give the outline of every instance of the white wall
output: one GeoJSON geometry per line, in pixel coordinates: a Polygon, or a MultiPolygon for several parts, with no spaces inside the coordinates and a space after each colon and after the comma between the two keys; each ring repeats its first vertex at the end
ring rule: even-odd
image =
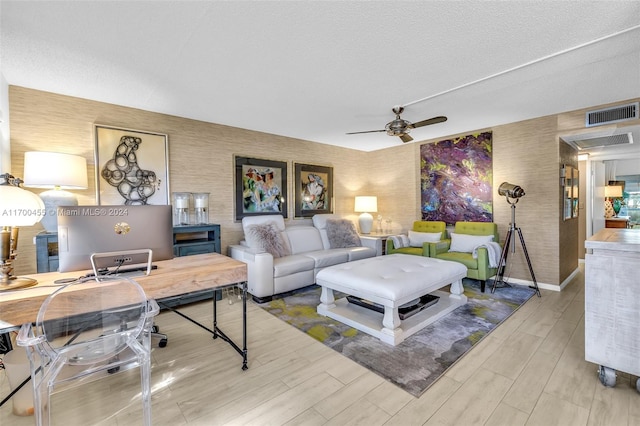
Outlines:
{"type": "Polygon", "coordinates": [[[616,176],[633,175],[640,174],[640,158],[633,158],[635,159],[617,160],[616,169],[616,176]]]}

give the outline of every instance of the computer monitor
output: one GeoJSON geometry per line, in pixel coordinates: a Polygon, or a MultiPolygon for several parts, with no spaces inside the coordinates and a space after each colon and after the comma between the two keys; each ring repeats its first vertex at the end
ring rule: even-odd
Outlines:
{"type": "Polygon", "coordinates": [[[95,253],[128,252],[138,250],[138,253],[128,253],[124,256],[101,256],[99,268],[126,268],[137,265],[147,264],[149,256],[139,249],[150,249],[152,253],[152,261],[171,259],[173,255],[173,242],[172,211],[170,205],[108,205],[104,206],[64,206],[58,208],[58,240],[59,272],[92,270],[91,256],[95,253]]]}

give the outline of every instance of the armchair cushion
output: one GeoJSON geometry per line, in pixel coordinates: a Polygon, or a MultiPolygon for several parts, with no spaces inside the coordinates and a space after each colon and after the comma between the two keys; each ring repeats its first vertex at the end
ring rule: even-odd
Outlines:
{"type": "Polygon", "coordinates": [[[455,252],[449,252],[443,253],[438,255],[437,258],[444,260],[455,261],[463,264],[469,269],[473,270],[478,269],[478,259],[473,257],[469,253],[455,252]]]}
{"type": "Polygon", "coordinates": [[[494,235],[469,235],[465,234],[451,233],[451,244],[449,250],[450,252],[454,252],[471,253],[479,246],[483,245],[489,242],[493,241],[494,235]]]}
{"type": "Polygon", "coordinates": [[[326,228],[328,240],[329,240],[330,248],[338,248],[359,247],[362,245],[358,234],[352,221],[344,219],[331,219],[326,221],[326,228]]]}
{"type": "Polygon", "coordinates": [[[499,237],[496,223],[486,222],[457,222],[451,236],[452,240],[444,240],[434,243],[429,243],[429,256],[445,260],[451,260],[464,264],[467,268],[467,277],[481,281],[481,292],[485,291],[486,280],[495,275],[498,269],[492,266],[491,268],[488,249],[492,249],[498,245],[499,237]],[[472,238],[481,236],[484,240],[472,238]]]}
{"type": "Polygon", "coordinates": [[[418,232],[410,230],[408,231],[409,245],[412,247],[422,247],[425,242],[435,242],[440,241],[442,236],[442,232],[436,232],[432,233],[428,232],[418,232]]]}
{"type": "Polygon", "coordinates": [[[429,257],[429,246],[435,241],[439,241],[446,238],[446,224],[442,221],[414,221],[412,230],[408,232],[408,236],[396,236],[388,238],[386,244],[386,250],[387,254],[400,253],[418,255],[429,257]],[[395,244],[401,237],[407,240],[409,244],[400,246],[395,244]],[[420,243],[416,240],[423,238],[424,242],[420,243]],[[413,235],[413,242],[410,240],[413,235]]]}

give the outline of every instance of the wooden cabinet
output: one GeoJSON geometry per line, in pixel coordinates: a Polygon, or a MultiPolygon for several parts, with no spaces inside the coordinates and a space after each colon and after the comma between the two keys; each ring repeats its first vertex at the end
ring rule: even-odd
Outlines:
{"type": "Polygon", "coordinates": [[[174,255],[177,257],[209,253],[221,253],[220,238],[220,225],[214,224],[207,224],[205,225],[197,225],[177,226],[173,228],[174,255]]]}
{"type": "Polygon", "coordinates": [[[625,218],[609,218],[605,219],[605,227],[608,228],[626,228],[628,227],[629,219],[625,218]]]}

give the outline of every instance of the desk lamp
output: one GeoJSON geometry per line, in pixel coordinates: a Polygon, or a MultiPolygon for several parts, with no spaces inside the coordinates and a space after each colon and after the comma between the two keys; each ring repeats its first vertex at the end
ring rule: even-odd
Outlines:
{"type": "Polygon", "coordinates": [[[12,276],[13,262],[17,254],[18,232],[20,226],[32,226],[41,220],[44,214],[44,204],[38,196],[20,187],[21,180],[9,174],[1,174],[0,179],[0,291],[11,290],[16,288],[27,287],[37,284],[36,279],[12,276]]]}
{"type": "Polygon", "coordinates": [[[82,157],[68,154],[48,152],[26,152],[24,159],[24,187],[45,188],[50,189],[39,194],[44,203],[47,215],[40,221],[47,232],[57,232],[57,207],[62,206],[78,206],[78,201],[76,195],[64,190],[69,189],[75,190],[86,189],[88,185],[86,159],[82,157]]]}
{"type": "Polygon", "coordinates": [[[359,222],[360,232],[363,234],[369,234],[371,231],[373,223],[373,218],[370,213],[377,212],[377,196],[355,196],[355,206],[354,211],[362,213],[359,218],[359,222]]]}

